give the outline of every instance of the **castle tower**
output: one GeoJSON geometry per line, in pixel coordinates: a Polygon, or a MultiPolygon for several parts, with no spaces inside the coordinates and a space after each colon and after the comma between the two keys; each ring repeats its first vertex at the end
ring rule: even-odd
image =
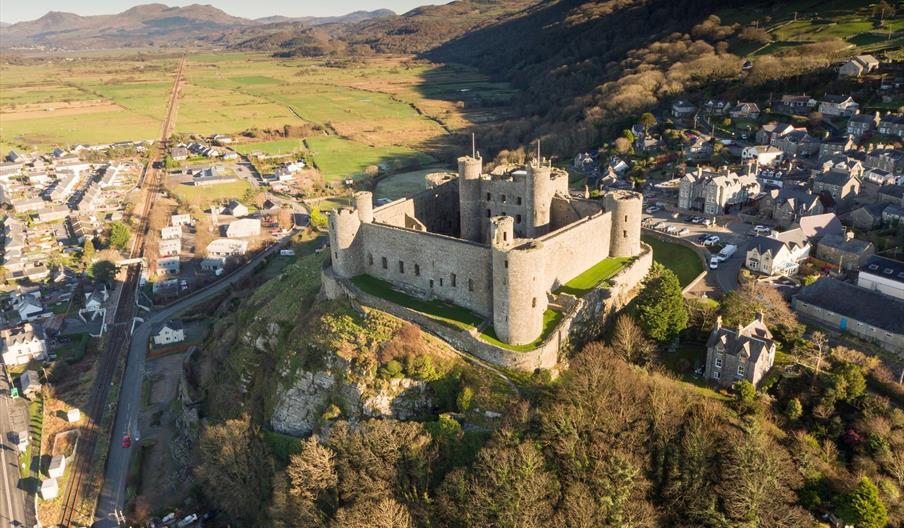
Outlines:
{"type": "Polygon", "coordinates": [[[611,213],[610,257],[626,257],[639,255],[641,248],[642,194],[629,191],[615,191],[605,195],[604,202],[605,210],[611,213]]]}
{"type": "Polygon", "coordinates": [[[532,238],[545,234],[549,231],[551,202],[554,190],[551,178],[551,167],[543,164],[542,159],[529,164],[527,168],[527,192],[526,200],[528,225],[526,227],[526,236],[532,238]]]}
{"type": "Polygon", "coordinates": [[[490,241],[492,249],[493,291],[493,325],[496,335],[501,341],[515,345],[529,344],[539,337],[543,328],[543,315],[547,307],[547,299],[538,276],[545,268],[540,261],[540,242],[532,242],[516,247],[514,243],[514,219],[507,217],[495,217],[490,220],[490,241]]]}
{"type": "Polygon", "coordinates": [[[483,235],[484,218],[482,214],[483,204],[480,199],[481,185],[482,159],[476,153],[475,156],[465,156],[458,158],[459,189],[461,238],[476,242],[482,242],[483,235]]]}
{"type": "Polygon", "coordinates": [[[360,217],[360,212],[345,208],[332,211],[328,215],[328,223],[332,264],[333,271],[340,277],[349,278],[359,275],[364,272],[363,265],[362,245],[358,236],[362,223],[360,217]]]}
{"type": "Polygon", "coordinates": [[[354,194],[354,206],[359,218],[362,223],[373,223],[373,197],[371,192],[365,191],[361,191],[354,194]]]}

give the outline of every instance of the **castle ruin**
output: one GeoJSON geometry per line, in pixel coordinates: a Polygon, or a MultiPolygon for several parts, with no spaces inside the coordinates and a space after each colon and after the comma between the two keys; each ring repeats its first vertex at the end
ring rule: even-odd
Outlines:
{"type": "Polygon", "coordinates": [[[606,194],[601,201],[569,196],[567,173],[539,160],[519,169],[491,175],[483,173],[482,159],[477,154],[458,159],[458,176],[410,197],[374,209],[372,193],[359,191],[354,198],[354,208],[335,210],[328,215],[333,274],[346,280],[364,274],[387,281],[399,290],[421,299],[441,299],[471,310],[491,322],[497,338],[510,345],[532,344],[543,333],[544,315],[554,298],[553,292],[590,268],[609,257],[633,257],[641,254],[642,195],[621,190],[606,194]]]}

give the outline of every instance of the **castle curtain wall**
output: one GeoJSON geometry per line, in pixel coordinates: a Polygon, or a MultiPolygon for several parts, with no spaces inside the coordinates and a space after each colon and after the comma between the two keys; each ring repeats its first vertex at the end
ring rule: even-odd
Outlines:
{"type": "Polygon", "coordinates": [[[543,245],[543,259],[546,271],[546,286],[548,290],[553,290],[569,281],[609,256],[611,229],[611,213],[597,213],[596,215],[576,222],[538,239],[543,245]]]}

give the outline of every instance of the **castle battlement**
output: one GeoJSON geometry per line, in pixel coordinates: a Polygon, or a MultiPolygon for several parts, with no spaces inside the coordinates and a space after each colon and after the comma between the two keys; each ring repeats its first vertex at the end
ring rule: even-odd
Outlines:
{"type": "Polygon", "coordinates": [[[531,344],[541,335],[550,292],[608,257],[639,256],[642,195],[625,191],[609,193],[602,200],[574,199],[569,194],[567,173],[540,161],[499,173],[483,174],[483,160],[477,155],[459,157],[457,178],[431,178],[427,189],[411,197],[374,208],[371,192],[355,193],[354,208],[344,208],[329,213],[329,226],[334,274],[346,278],[366,274],[388,281],[408,293],[427,299],[441,299],[467,308],[491,321],[498,339],[513,345],[531,344]]]}

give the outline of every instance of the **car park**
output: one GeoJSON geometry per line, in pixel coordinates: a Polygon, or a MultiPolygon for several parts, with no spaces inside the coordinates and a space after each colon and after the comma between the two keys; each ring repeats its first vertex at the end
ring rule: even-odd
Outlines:
{"type": "Polygon", "coordinates": [[[712,235],[703,242],[704,247],[705,246],[712,246],[719,243],[721,239],[720,238],[720,237],[716,235],[712,235]]]}
{"type": "Polygon", "coordinates": [[[677,232],[677,235],[681,236],[685,236],[689,234],[690,234],[690,229],[686,227],[682,228],[677,232]]]}

